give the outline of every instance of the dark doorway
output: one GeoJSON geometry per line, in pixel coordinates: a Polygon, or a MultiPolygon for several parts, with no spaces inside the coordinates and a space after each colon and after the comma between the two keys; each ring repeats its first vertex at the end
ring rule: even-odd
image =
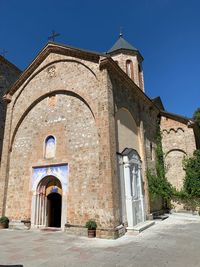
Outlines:
{"type": "Polygon", "coordinates": [[[56,193],[52,193],[47,196],[48,202],[48,227],[61,227],[61,200],[62,198],[60,194],[56,193]]]}

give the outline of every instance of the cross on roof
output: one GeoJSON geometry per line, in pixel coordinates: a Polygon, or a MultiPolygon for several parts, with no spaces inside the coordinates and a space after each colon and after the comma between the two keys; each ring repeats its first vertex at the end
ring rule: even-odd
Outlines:
{"type": "Polygon", "coordinates": [[[5,56],[5,55],[9,52],[4,49],[2,49],[2,51],[0,53],[4,58],[5,56]]]}
{"type": "Polygon", "coordinates": [[[52,35],[48,37],[48,41],[49,40],[54,42],[56,37],[60,36],[60,34],[55,32],[56,31],[52,30],[52,35]]]}
{"type": "Polygon", "coordinates": [[[123,27],[120,27],[120,32],[119,37],[123,37],[123,27]]]}

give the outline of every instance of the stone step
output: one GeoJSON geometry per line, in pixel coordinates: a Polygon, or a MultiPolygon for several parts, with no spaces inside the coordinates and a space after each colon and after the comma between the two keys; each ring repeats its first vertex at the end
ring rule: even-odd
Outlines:
{"type": "Polygon", "coordinates": [[[148,220],[144,222],[142,222],[136,225],[131,228],[127,227],[127,234],[131,234],[136,235],[140,233],[150,227],[154,225],[155,223],[155,221],[148,220]]]}
{"type": "Polygon", "coordinates": [[[153,218],[155,219],[164,220],[170,217],[167,215],[158,215],[153,218]]]}

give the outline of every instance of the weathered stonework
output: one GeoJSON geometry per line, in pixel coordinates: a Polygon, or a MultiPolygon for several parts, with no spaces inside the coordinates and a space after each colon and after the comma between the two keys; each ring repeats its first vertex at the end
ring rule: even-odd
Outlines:
{"type": "MultiPolygon", "coordinates": [[[[130,58],[129,54],[110,56],[89,52],[60,45],[49,43],[45,47],[12,87],[6,97],[9,101],[7,112],[1,167],[0,182],[0,214],[6,214],[13,223],[23,220],[31,220],[31,226],[40,228],[48,225],[47,218],[52,211],[49,197],[51,188],[62,196],[62,207],[61,228],[67,232],[86,235],[85,222],[90,219],[97,221],[97,237],[116,238],[124,234],[129,222],[126,210],[130,207],[127,203],[134,205],[136,198],[141,212],[139,218],[143,221],[147,218],[155,207],[150,207],[146,170],[155,168],[156,128],[162,111],[144,94],[144,83],[139,88],[138,65],[137,56],[131,58],[134,63],[135,80],[127,77],[125,61],[130,58]],[[46,155],[46,140],[51,136],[54,141],[53,153],[46,155]],[[58,169],[65,165],[67,171],[65,176],[61,180],[59,170],[56,176],[53,172],[53,168],[58,169]],[[52,183],[48,190],[48,195],[46,190],[48,183],[41,183],[48,180],[52,183]],[[33,174],[36,169],[40,170],[39,176],[35,178],[33,174]],[[131,182],[127,184],[127,176],[131,182]],[[43,168],[46,173],[43,177],[43,168]],[[113,61],[118,60],[118,65],[113,61]],[[129,161],[128,155],[132,155],[129,161]]],[[[163,149],[169,156],[172,151],[181,152],[191,155],[195,148],[195,142],[192,130],[186,123],[177,119],[168,119],[162,113],[161,128],[163,132],[163,149]],[[170,135],[172,124],[177,135],[170,135]]],[[[175,158],[180,169],[180,158],[178,154],[168,161],[172,163],[175,158]]],[[[182,180],[182,169],[179,173],[182,180]]]]}
{"type": "Polygon", "coordinates": [[[165,155],[166,173],[167,177],[170,182],[174,186],[178,189],[181,189],[183,185],[183,181],[185,174],[182,163],[184,156],[192,156],[194,151],[196,148],[196,144],[195,139],[194,130],[189,120],[184,119],[176,117],[170,116],[167,114],[163,114],[161,118],[162,143],[163,147],[163,151],[165,155]]]}
{"type": "Polygon", "coordinates": [[[3,97],[7,92],[10,86],[16,81],[20,74],[21,73],[19,69],[4,58],[5,57],[0,56],[0,163],[1,161],[2,147],[3,141],[4,131],[6,115],[6,101],[3,100],[3,97]]]}

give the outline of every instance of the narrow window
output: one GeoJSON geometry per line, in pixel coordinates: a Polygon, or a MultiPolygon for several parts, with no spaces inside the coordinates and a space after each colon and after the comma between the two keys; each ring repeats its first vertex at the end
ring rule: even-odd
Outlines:
{"type": "Polygon", "coordinates": [[[140,64],[138,64],[138,69],[139,83],[139,87],[142,88],[143,88],[143,84],[142,73],[142,69],[140,64]]]}
{"type": "Polygon", "coordinates": [[[133,70],[133,62],[131,60],[127,60],[126,63],[126,72],[128,76],[132,79],[134,79],[133,70]]]}
{"type": "Polygon", "coordinates": [[[151,160],[154,160],[154,157],[153,152],[154,154],[152,142],[150,142],[150,154],[151,160]]]}
{"type": "Polygon", "coordinates": [[[55,156],[55,138],[52,136],[48,136],[45,141],[45,158],[47,159],[54,158],[55,156]]]}

